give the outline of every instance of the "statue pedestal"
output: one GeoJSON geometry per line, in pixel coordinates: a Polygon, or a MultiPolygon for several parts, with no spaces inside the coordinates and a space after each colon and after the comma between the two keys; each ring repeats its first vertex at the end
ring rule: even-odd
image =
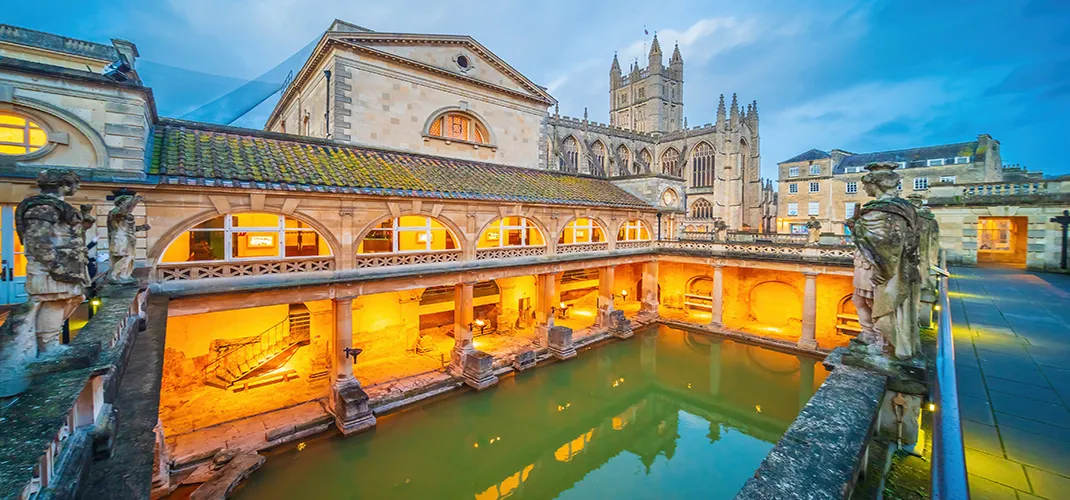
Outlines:
{"type": "Polygon", "coordinates": [[[483,390],[497,384],[499,379],[493,374],[493,355],[479,350],[467,354],[462,372],[464,381],[468,385],[479,391],[483,390]]]}
{"type": "Polygon", "coordinates": [[[355,378],[334,383],[332,387],[331,404],[336,426],[344,435],[349,435],[366,430],[376,425],[376,419],[368,405],[369,397],[355,378]]]}
{"type": "Polygon", "coordinates": [[[548,350],[554,357],[560,360],[566,360],[577,356],[572,337],[573,332],[572,329],[564,326],[555,326],[550,328],[548,339],[548,350]]]}

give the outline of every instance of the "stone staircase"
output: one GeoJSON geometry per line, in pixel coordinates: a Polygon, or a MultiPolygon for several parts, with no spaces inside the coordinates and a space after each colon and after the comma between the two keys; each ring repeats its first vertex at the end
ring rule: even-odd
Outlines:
{"type": "Polygon", "coordinates": [[[277,360],[286,361],[299,347],[310,344],[310,313],[302,306],[292,308],[287,318],[269,328],[249,341],[231,346],[204,368],[205,385],[226,389],[256,373],[259,369],[277,360]]]}

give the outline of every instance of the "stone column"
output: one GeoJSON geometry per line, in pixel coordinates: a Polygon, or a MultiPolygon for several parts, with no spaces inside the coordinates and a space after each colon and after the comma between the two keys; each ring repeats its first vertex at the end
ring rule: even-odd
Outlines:
{"type": "Polygon", "coordinates": [[[649,261],[643,263],[642,274],[642,283],[643,297],[638,297],[641,301],[640,316],[647,318],[652,318],[658,315],[659,300],[658,299],[658,261],[649,261]]]}
{"type": "Polygon", "coordinates": [[[336,427],[345,435],[356,433],[372,427],[376,424],[376,420],[369,407],[369,397],[361,387],[358,380],[353,376],[353,361],[351,356],[347,355],[345,349],[353,346],[352,298],[340,298],[333,301],[334,323],[334,359],[333,368],[335,380],[331,388],[331,409],[335,417],[336,427]]]}
{"type": "Polygon", "coordinates": [[[723,264],[714,264],[713,269],[712,300],[711,316],[710,325],[718,327],[723,326],[723,264]]]}
{"type": "Polygon", "coordinates": [[[467,355],[475,352],[472,340],[472,332],[470,326],[474,319],[473,300],[473,288],[475,283],[460,283],[455,285],[455,314],[454,335],[455,343],[451,355],[451,362],[450,371],[455,374],[460,375],[467,355]]]}
{"type": "Polygon", "coordinates": [[[536,286],[537,292],[535,312],[536,316],[536,322],[535,329],[539,346],[543,347],[547,346],[549,329],[554,326],[554,314],[551,310],[556,310],[559,301],[556,292],[556,276],[552,273],[543,274],[537,275],[537,282],[536,286]]]}
{"type": "Polygon", "coordinates": [[[610,316],[614,308],[613,290],[615,271],[615,267],[611,266],[607,266],[599,269],[598,318],[597,323],[598,327],[603,328],[609,327],[612,324],[610,316]]]}
{"type": "Polygon", "coordinates": [[[798,343],[799,347],[806,349],[817,349],[816,334],[816,308],[817,296],[816,281],[817,273],[810,271],[804,272],[805,278],[801,337],[798,343]]]}
{"type": "Polygon", "coordinates": [[[342,298],[333,300],[334,326],[334,356],[333,371],[336,381],[347,381],[354,378],[352,357],[346,354],[345,348],[353,348],[353,329],[352,316],[353,298],[342,298]]]}
{"type": "Polygon", "coordinates": [[[342,244],[341,253],[338,257],[338,269],[350,269],[354,267],[355,263],[354,261],[355,257],[356,247],[359,243],[354,241],[353,228],[353,208],[342,208],[339,213],[341,221],[341,238],[342,244]]]}

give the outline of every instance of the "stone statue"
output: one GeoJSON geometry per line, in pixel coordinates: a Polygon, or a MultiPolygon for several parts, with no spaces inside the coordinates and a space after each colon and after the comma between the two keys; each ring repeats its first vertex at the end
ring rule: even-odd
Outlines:
{"type": "Polygon", "coordinates": [[[728,225],[724,220],[720,219],[714,222],[714,226],[715,239],[718,241],[727,241],[727,237],[728,225]]]}
{"type": "Polygon", "coordinates": [[[38,353],[49,353],[59,350],[62,325],[84,299],[84,288],[90,284],[87,267],[88,259],[85,237],[86,229],[95,224],[91,205],[82,205],[78,211],[63,199],[79,190],[80,180],[73,172],[46,170],[38,174],[37,182],[42,193],[24,199],[17,207],[15,215],[16,230],[25,246],[27,265],[27,277],[25,288],[29,296],[30,312],[26,315],[27,326],[32,326],[36,336],[38,353]]]}
{"type": "Polygon", "coordinates": [[[937,279],[930,271],[930,265],[939,265],[939,226],[932,211],[921,202],[925,199],[922,195],[915,193],[908,196],[909,201],[913,204],[919,217],[920,228],[919,249],[919,272],[921,279],[919,300],[923,306],[919,311],[919,324],[923,327],[929,327],[931,323],[931,313],[933,305],[937,302],[938,288],[937,279]]]}
{"type": "Polygon", "coordinates": [[[916,308],[920,284],[918,247],[920,222],[914,206],[906,200],[899,197],[897,187],[900,177],[895,171],[897,163],[870,163],[865,167],[869,172],[861,178],[866,194],[875,198],[864,205],[847,223],[856,245],[853,302],[857,309],[862,330],[858,340],[871,346],[874,351],[881,352],[890,344],[897,358],[909,359],[920,353],[920,342],[916,308]]]}
{"type": "Polygon", "coordinates": [[[109,241],[110,267],[107,278],[110,283],[132,283],[137,281],[132,277],[134,266],[136,239],[136,232],[150,229],[149,224],[137,225],[133,213],[134,207],[143,200],[139,195],[122,194],[115,197],[114,203],[115,207],[108,213],[107,224],[109,241]]]}
{"type": "Polygon", "coordinates": [[[806,222],[807,234],[807,245],[814,245],[819,244],[822,225],[814,216],[810,216],[810,219],[806,222]]]}

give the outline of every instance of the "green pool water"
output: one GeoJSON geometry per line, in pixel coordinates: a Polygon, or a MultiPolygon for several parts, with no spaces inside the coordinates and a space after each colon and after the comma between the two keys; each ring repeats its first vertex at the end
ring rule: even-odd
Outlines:
{"type": "Polygon", "coordinates": [[[752,345],[661,326],[638,332],[634,338],[582,351],[576,358],[503,378],[495,388],[453,396],[380,418],[376,430],[348,438],[328,437],[293,444],[270,454],[266,464],[234,493],[239,499],[310,499],[364,498],[460,499],[731,498],[740,490],[828,373],[821,364],[810,358],[787,354],[752,345]]]}

